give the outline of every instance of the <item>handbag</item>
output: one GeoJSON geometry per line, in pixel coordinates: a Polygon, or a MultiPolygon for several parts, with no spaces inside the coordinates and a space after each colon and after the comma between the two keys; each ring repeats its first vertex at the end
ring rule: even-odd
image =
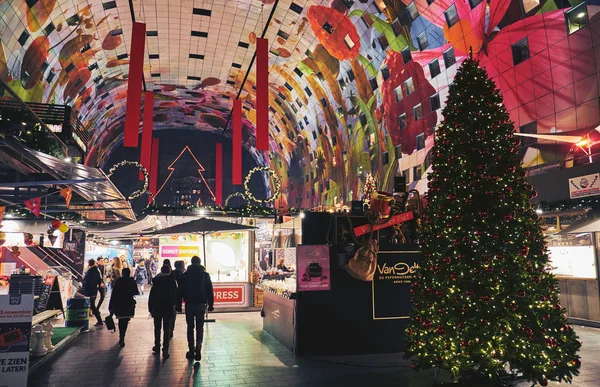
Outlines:
{"type": "Polygon", "coordinates": [[[105,319],[105,324],[107,329],[109,330],[113,330],[114,333],[116,330],[116,328],[114,320],[111,313],[111,315],[108,315],[105,319]]]}

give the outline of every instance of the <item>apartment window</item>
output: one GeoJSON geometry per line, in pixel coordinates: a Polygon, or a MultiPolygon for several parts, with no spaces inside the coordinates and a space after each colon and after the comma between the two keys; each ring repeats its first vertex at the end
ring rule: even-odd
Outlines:
{"type": "Polygon", "coordinates": [[[456,63],[454,52],[453,48],[450,48],[444,52],[443,55],[445,67],[448,68],[456,63]]]}
{"type": "Polygon", "coordinates": [[[422,105],[420,104],[417,105],[413,107],[414,120],[416,121],[422,119],[423,117],[422,105]]]}
{"type": "Polygon", "coordinates": [[[331,33],[335,32],[335,28],[332,26],[327,22],[326,21],[323,25],[323,29],[330,34],[333,34],[331,33]]]}
{"type": "Polygon", "coordinates": [[[419,16],[418,10],[414,1],[412,1],[406,8],[407,13],[412,22],[413,21],[419,16]]]}
{"type": "Polygon", "coordinates": [[[425,147],[425,137],[424,133],[417,135],[416,138],[416,149],[419,150],[424,149],[425,147]]]}
{"type": "Polygon", "coordinates": [[[385,50],[389,45],[389,43],[386,36],[385,35],[381,35],[377,40],[378,40],[380,45],[381,45],[381,48],[385,50]]]}
{"type": "Polygon", "coordinates": [[[438,92],[430,97],[430,101],[431,109],[432,112],[437,110],[440,109],[441,106],[439,94],[438,92]]]}
{"type": "Polygon", "coordinates": [[[399,116],[398,115],[398,120],[399,128],[402,129],[406,128],[407,126],[407,120],[406,113],[404,113],[399,116]]]}
{"type": "MultiPolygon", "coordinates": [[[[537,134],[537,122],[535,121],[520,127],[520,133],[531,134],[537,134]]],[[[528,147],[537,143],[537,139],[536,138],[528,137],[521,136],[521,147],[524,148],[528,147]]]]}
{"type": "Polygon", "coordinates": [[[394,148],[395,152],[395,157],[397,160],[401,158],[402,157],[401,146],[402,145],[398,145],[394,148]]]}
{"type": "Polygon", "coordinates": [[[569,35],[588,25],[589,23],[589,19],[587,7],[586,2],[581,2],[580,4],[574,7],[565,13],[566,24],[567,26],[567,31],[569,35]]]}
{"type": "Polygon", "coordinates": [[[402,55],[404,64],[406,64],[412,60],[411,52],[409,47],[407,47],[401,51],[402,55]]]}
{"type": "Polygon", "coordinates": [[[425,50],[428,46],[428,41],[427,36],[425,31],[422,32],[422,33],[417,36],[417,40],[419,48],[421,51],[425,50]]]}
{"type": "Polygon", "coordinates": [[[400,35],[401,34],[403,30],[402,25],[398,19],[395,19],[391,26],[393,30],[396,35],[400,35]]]}
{"type": "Polygon", "coordinates": [[[311,90],[307,87],[304,88],[306,89],[304,89],[308,96],[309,97],[313,96],[312,95],[312,94],[311,90]]]}
{"type": "Polygon", "coordinates": [[[451,27],[455,24],[460,20],[455,6],[453,3],[444,13],[448,26],[449,27],[451,27]]]}
{"type": "Polygon", "coordinates": [[[415,91],[413,82],[412,77],[410,77],[404,82],[406,94],[407,96],[411,94],[415,91]]]}
{"type": "Polygon", "coordinates": [[[352,71],[353,70],[349,70],[347,73],[348,78],[350,82],[354,81],[355,77],[352,71]]]}
{"type": "Polygon", "coordinates": [[[383,80],[385,81],[390,78],[390,72],[387,66],[384,66],[381,70],[383,80]]]}
{"type": "Polygon", "coordinates": [[[374,77],[369,80],[372,90],[374,91],[378,89],[378,83],[376,78],[374,77]]]}
{"type": "Polygon", "coordinates": [[[522,0],[521,3],[524,15],[528,13],[535,8],[540,5],[540,0],[522,0]]]}
{"type": "Polygon", "coordinates": [[[439,75],[441,71],[440,70],[439,60],[437,59],[435,59],[431,62],[430,62],[428,66],[429,66],[430,74],[432,79],[439,75]]]}
{"type": "Polygon", "coordinates": [[[414,181],[420,180],[422,176],[422,170],[421,166],[417,166],[413,167],[413,173],[414,181]]]}
{"type": "Polygon", "coordinates": [[[341,89],[342,90],[343,90],[347,87],[346,86],[345,82],[343,78],[342,78],[338,80],[339,85],[341,89]]]}
{"type": "Polygon", "coordinates": [[[402,86],[401,84],[400,86],[396,87],[394,91],[396,100],[396,102],[398,102],[402,101],[403,97],[402,86]]]}
{"type": "Polygon", "coordinates": [[[484,0],[469,0],[469,2],[471,9],[473,9],[483,1],[484,0]]]}
{"type": "Polygon", "coordinates": [[[405,181],[407,184],[409,183],[410,173],[409,169],[407,169],[402,171],[402,176],[404,177],[405,181]]]}
{"type": "Polygon", "coordinates": [[[530,57],[530,53],[528,43],[528,39],[524,38],[512,46],[512,52],[514,66],[526,60],[530,57]]]}

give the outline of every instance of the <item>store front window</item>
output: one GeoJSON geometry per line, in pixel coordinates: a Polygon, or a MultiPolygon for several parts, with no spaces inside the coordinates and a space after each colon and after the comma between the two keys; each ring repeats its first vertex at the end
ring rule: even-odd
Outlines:
{"type": "Polygon", "coordinates": [[[577,279],[593,279],[597,278],[597,272],[594,249],[591,233],[581,233],[583,234],[551,235],[548,238],[548,251],[550,264],[553,268],[552,271],[556,276],[577,279]]]}

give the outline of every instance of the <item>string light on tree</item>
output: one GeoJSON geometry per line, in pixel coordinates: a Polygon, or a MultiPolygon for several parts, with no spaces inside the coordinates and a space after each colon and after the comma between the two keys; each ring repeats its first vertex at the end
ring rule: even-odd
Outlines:
{"type": "Polygon", "coordinates": [[[414,357],[413,369],[437,367],[449,370],[455,378],[476,375],[498,380],[506,375],[506,369],[521,373],[529,381],[546,386],[549,380],[570,382],[579,372],[580,362],[578,352],[581,345],[566,318],[559,302],[557,281],[549,270],[544,238],[530,201],[536,194],[531,185],[526,182],[519,155],[519,141],[513,134],[513,125],[502,102],[502,97],[478,62],[468,59],[459,70],[452,85],[432,154],[432,172],[429,176],[428,203],[424,214],[420,240],[423,258],[419,274],[411,289],[414,305],[406,335],[407,354],[414,357]]]}

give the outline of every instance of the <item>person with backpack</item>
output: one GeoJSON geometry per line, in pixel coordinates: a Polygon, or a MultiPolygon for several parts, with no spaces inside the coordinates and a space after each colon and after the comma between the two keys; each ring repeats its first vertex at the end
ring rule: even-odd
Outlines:
{"type": "Polygon", "coordinates": [[[103,325],[102,319],[98,308],[96,305],[96,300],[99,290],[104,288],[104,284],[103,284],[100,271],[98,268],[94,259],[90,259],[88,262],[88,269],[86,272],[82,282],[82,294],[90,298],[90,308],[94,317],[97,319],[97,323],[93,326],[98,327],[102,327],[103,325]]]}
{"type": "Polygon", "coordinates": [[[143,261],[140,261],[138,265],[136,267],[134,273],[134,278],[136,282],[138,288],[138,292],[142,295],[144,295],[144,286],[148,279],[148,274],[143,261]]]}
{"type": "Polygon", "coordinates": [[[162,354],[164,359],[169,358],[169,344],[171,337],[171,331],[175,314],[175,304],[177,299],[178,291],[177,285],[174,276],[170,275],[171,271],[170,266],[163,265],[159,274],[153,278],[153,285],[150,291],[148,306],[150,313],[154,319],[154,328],[155,344],[152,349],[155,354],[160,353],[161,343],[161,324],[163,332],[163,345],[162,354]]]}
{"type": "Polygon", "coordinates": [[[201,264],[198,255],[191,258],[191,264],[186,271],[181,277],[181,295],[185,303],[185,308],[187,328],[187,337],[189,350],[186,354],[186,358],[190,359],[194,358],[197,362],[201,360],[201,350],[203,339],[203,329],[206,310],[210,311],[214,311],[214,298],[213,287],[210,276],[201,264]],[[194,327],[196,331],[194,336],[194,327]]]}

